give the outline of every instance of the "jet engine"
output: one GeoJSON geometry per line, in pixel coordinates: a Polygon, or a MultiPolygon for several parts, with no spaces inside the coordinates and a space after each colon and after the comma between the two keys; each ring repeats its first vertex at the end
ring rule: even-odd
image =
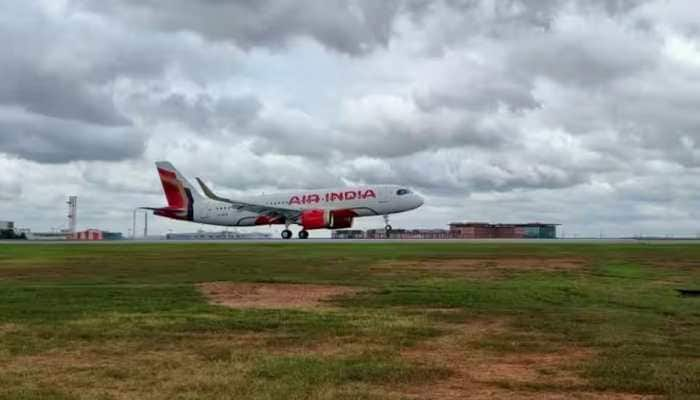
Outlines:
{"type": "Polygon", "coordinates": [[[313,210],[306,210],[301,213],[300,218],[300,223],[303,227],[306,230],[327,228],[330,224],[331,220],[330,212],[325,210],[319,209],[315,209],[313,210]]]}
{"type": "Polygon", "coordinates": [[[315,209],[313,210],[306,210],[301,213],[300,218],[300,223],[305,230],[320,229],[337,229],[348,228],[352,226],[353,219],[355,215],[351,210],[343,210],[329,211],[321,209],[315,209]]]}
{"type": "Polygon", "coordinates": [[[353,211],[349,210],[336,210],[331,212],[330,229],[341,229],[350,228],[353,222],[353,218],[357,215],[353,211]]]}

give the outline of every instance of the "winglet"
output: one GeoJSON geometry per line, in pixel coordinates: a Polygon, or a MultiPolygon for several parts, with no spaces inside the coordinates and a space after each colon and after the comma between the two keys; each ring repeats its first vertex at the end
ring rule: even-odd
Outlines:
{"type": "Polygon", "coordinates": [[[222,198],[218,196],[208,187],[205,184],[199,177],[194,178],[196,179],[202,190],[206,196],[207,197],[214,200],[221,201],[229,201],[226,199],[222,198]]]}

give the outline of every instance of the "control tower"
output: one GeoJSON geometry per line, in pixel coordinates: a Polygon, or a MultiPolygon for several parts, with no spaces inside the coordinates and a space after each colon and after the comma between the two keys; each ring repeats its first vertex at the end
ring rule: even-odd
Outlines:
{"type": "Polygon", "coordinates": [[[68,218],[69,222],[68,226],[68,230],[71,235],[75,235],[77,227],[77,196],[70,196],[68,202],[67,201],[68,207],[68,218]]]}

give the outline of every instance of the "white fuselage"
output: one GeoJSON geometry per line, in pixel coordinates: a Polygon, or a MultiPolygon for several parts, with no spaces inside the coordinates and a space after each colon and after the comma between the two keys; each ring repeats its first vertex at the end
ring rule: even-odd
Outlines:
{"type": "MultiPolygon", "coordinates": [[[[379,186],[367,186],[344,188],[311,190],[263,195],[245,198],[240,201],[266,206],[297,210],[323,210],[327,211],[346,210],[352,211],[356,217],[386,215],[408,211],[420,207],[423,203],[423,199],[414,193],[395,185],[383,185],[379,186]]],[[[210,199],[194,202],[193,213],[193,221],[206,224],[226,226],[246,226],[261,225],[261,217],[258,213],[237,209],[234,205],[210,199]]]]}

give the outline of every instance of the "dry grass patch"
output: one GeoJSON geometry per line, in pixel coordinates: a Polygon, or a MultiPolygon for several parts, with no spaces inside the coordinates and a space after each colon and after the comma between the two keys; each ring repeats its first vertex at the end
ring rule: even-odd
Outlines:
{"type": "MultiPolygon", "coordinates": [[[[0,385],[0,398],[14,398],[21,393],[30,393],[29,398],[42,398],[45,390],[73,399],[149,400],[210,398],[229,399],[285,398],[278,395],[289,384],[294,398],[301,398],[300,393],[309,392],[302,398],[319,399],[347,397],[348,391],[372,392],[383,393],[377,383],[357,382],[347,385],[343,382],[319,381],[318,387],[298,387],[288,382],[266,381],[255,373],[262,360],[271,360],[273,367],[280,356],[294,360],[314,360],[317,355],[322,362],[337,360],[381,350],[380,346],[340,341],[334,344],[330,341],[310,345],[294,346],[285,344],[283,335],[246,333],[238,335],[197,335],[156,344],[151,348],[137,341],[117,341],[95,345],[87,345],[70,350],[55,350],[36,355],[0,359],[0,380],[5,386],[0,385]],[[282,346],[274,340],[282,340],[282,346]]],[[[302,378],[311,380],[301,386],[314,382],[309,373],[290,370],[290,374],[299,373],[302,378]]],[[[278,374],[280,370],[273,370],[269,373],[278,374]]],[[[301,361],[300,366],[308,365],[301,361]]]]}
{"type": "Polygon", "coordinates": [[[80,399],[106,398],[115,399],[134,399],[139,398],[150,399],[163,398],[178,393],[174,386],[195,381],[205,368],[201,360],[195,354],[180,350],[137,352],[130,354],[119,354],[105,355],[101,349],[85,348],[70,352],[58,351],[31,356],[18,357],[4,365],[2,376],[6,379],[21,379],[23,390],[50,389],[80,399]]]}
{"type": "Polygon", "coordinates": [[[627,400],[649,399],[654,397],[623,393],[593,392],[587,389],[585,380],[579,376],[578,372],[582,363],[589,361],[595,355],[591,350],[579,347],[566,349],[557,353],[522,352],[504,354],[475,348],[472,344],[482,338],[505,333],[509,330],[507,320],[476,320],[462,325],[447,335],[424,343],[417,347],[408,349],[402,352],[402,357],[416,364],[444,366],[451,370],[452,374],[449,378],[428,385],[398,388],[398,392],[410,398],[421,399],[536,399],[554,400],[556,399],[627,400]]]}
{"type": "MultiPolygon", "coordinates": [[[[269,343],[275,339],[275,335],[254,333],[233,335],[200,334],[179,338],[145,347],[140,341],[116,341],[94,345],[86,345],[68,350],[55,350],[36,355],[12,357],[4,360],[0,357],[0,382],[16,382],[16,387],[0,387],[0,398],[4,398],[4,390],[17,390],[12,395],[25,391],[31,393],[48,388],[69,398],[130,400],[141,399],[157,400],[177,398],[220,398],[224,399],[255,398],[250,392],[250,384],[247,375],[262,354],[269,354],[274,347],[269,343]]],[[[289,351],[296,350],[290,346],[289,351]]]]}
{"type": "Polygon", "coordinates": [[[12,323],[3,323],[5,324],[0,324],[0,336],[4,335],[5,334],[15,333],[19,331],[20,327],[16,324],[12,323]]]}
{"type": "Polygon", "coordinates": [[[234,308],[281,309],[307,309],[328,306],[328,301],[340,296],[357,293],[360,289],[351,287],[326,285],[296,284],[275,284],[219,282],[197,284],[198,289],[214,304],[234,308]]]}
{"type": "Polygon", "coordinates": [[[493,278],[502,277],[513,272],[560,272],[580,269],[586,266],[586,261],[582,259],[568,258],[521,258],[519,259],[458,259],[411,261],[388,261],[379,263],[371,267],[370,271],[376,274],[386,274],[391,275],[405,272],[420,273],[445,273],[451,275],[460,275],[472,278],[493,278]]]}

